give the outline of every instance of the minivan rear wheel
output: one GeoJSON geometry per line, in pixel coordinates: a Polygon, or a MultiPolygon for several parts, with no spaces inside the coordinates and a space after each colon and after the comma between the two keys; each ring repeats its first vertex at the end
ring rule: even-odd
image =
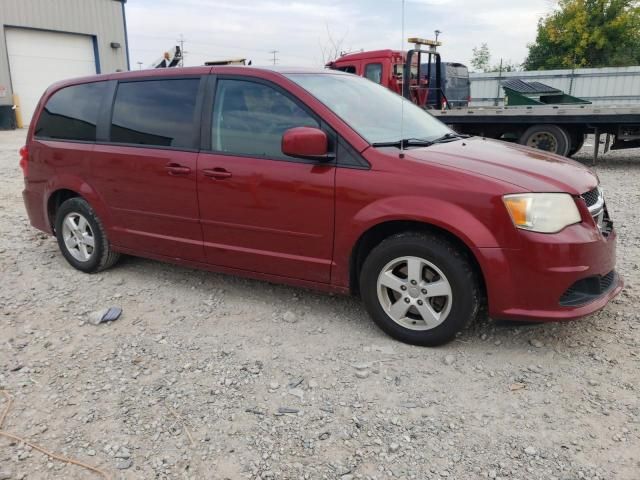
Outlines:
{"type": "Polygon", "coordinates": [[[363,265],[360,277],[360,291],[366,309],[376,324],[390,336],[406,343],[424,346],[436,346],[449,342],[462,329],[477,316],[481,296],[477,274],[466,256],[452,243],[438,235],[409,232],[392,236],[382,242],[370,252],[363,265]]]}
{"type": "Polygon", "coordinates": [[[59,247],[67,262],[77,269],[86,273],[94,273],[108,268],[118,261],[120,254],[112,251],[102,224],[90,205],[82,198],[76,197],[67,200],[61,204],[56,213],[55,222],[55,231],[59,247]]]}

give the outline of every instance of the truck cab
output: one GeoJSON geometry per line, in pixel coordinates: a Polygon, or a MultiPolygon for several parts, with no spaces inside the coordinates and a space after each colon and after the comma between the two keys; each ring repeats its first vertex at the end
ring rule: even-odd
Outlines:
{"type": "Polygon", "coordinates": [[[428,76],[420,72],[421,66],[418,55],[413,55],[409,63],[407,62],[408,52],[387,49],[346,54],[333,61],[326,64],[326,68],[342,71],[364,77],[389,89],[398,94],[403,95],[403,85],[405,78],[405,72],[408,72],[408,80],[405,84],[405,97],[420,106],[425,108],[428,94],[428,76]]]}

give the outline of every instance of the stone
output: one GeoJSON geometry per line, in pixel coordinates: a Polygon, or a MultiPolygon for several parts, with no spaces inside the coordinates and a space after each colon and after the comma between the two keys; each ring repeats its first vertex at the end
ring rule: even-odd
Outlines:
{"type": "Polygon", "coordinates": [[[444,364],[449,366],[455,363],[455,359],[456,360],[454,355],[449,354],[444,357],[443,362],[444,364]]]}
{"type": "Polygon", "coordinates": [[[532,446],[527,446],[524,450],[524,451],[527,455],[534,456],[537,454],[537,450],[532,446]]]}
{"type": "Polygon", "coordinates": [[[115,467],[118,469],[123,470],[127,469],[131,467],[133,463],[131,459],[122,459],[116,463],[115,467]]]}

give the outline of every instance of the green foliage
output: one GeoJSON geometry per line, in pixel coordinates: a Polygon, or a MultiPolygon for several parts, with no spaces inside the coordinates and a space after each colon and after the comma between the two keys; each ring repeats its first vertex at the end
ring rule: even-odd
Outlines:
{"type": "Polygon", "coordinates": [[[489,70],[490,54],[489,49],[487,43],[482,43],[480,47],[474,47],[472,51],[472,55],[471,64],[474,69],[480,71],[485,72],[489,70]]]}
{"type": "Polygon", "coordinates": [[[539,21],[536,41],[529,45],[529,54],[523,66],[528,70],[539,70],[559,68],[574,68],[640,65],[640,0],[559,0],[559,8],[539,21]]]}
{"type": "Polygon", "coordinates": [[[472,65],[475,71],[486,72],[511,72],[520,70],[520,65],[514,63],[509,60],[500,62],[493,65],[490,64],[491,56],[487,43],[482,43],[480,47],[474,47],[472,51],[471,65],[472,65]]]}

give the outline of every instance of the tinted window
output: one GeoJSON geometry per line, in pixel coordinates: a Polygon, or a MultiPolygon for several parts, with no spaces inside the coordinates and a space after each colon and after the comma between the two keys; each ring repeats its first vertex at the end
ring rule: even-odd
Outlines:
{"type": "Polygon", "coordinates": [[[181,147],[193,147],[194,140],[196,96],[200,79],[170,79],[168,80],[156,80],[122,83],[118,85],[113,111],[111,130],[111,142],[147,145],[181,147]]]}
{"type": "Polygon", "coordinates": [[[356,67],[354,66],[342,66],[344,67],[339,67],[335,69],[343,72],[355,74],[356,72],[356,67]]]}
{"type": "Polygon", "coordinates": [[[258,157],[279,158],[289,158],[281,152],[281,142],[283,133],[290,128],[302,126],[319,127],[319,123],[291,99],[269,86],[259,83],[236,80],[219,80],[217,88],[213,116],[212,146],[215,151],[258,157]]]}
{"type": "Polygon", "coordinates": [[[378,63],[373,63],[375,64],[370,64],[366,65],[365,70],[365,74],[364,76],[370,80],[374,81],[376,83],[381,83],[382,71],[382,64],[378,63]]]}
{"type": "Polygon", "coordinates": [[[97,82],[67,87],[56,92],[47,102],[38,120],[35,130],[35,136],[40,137],[75,140],[96,141],[96,127],[100,106],[107,87],[106,82],[97,82]]]}

